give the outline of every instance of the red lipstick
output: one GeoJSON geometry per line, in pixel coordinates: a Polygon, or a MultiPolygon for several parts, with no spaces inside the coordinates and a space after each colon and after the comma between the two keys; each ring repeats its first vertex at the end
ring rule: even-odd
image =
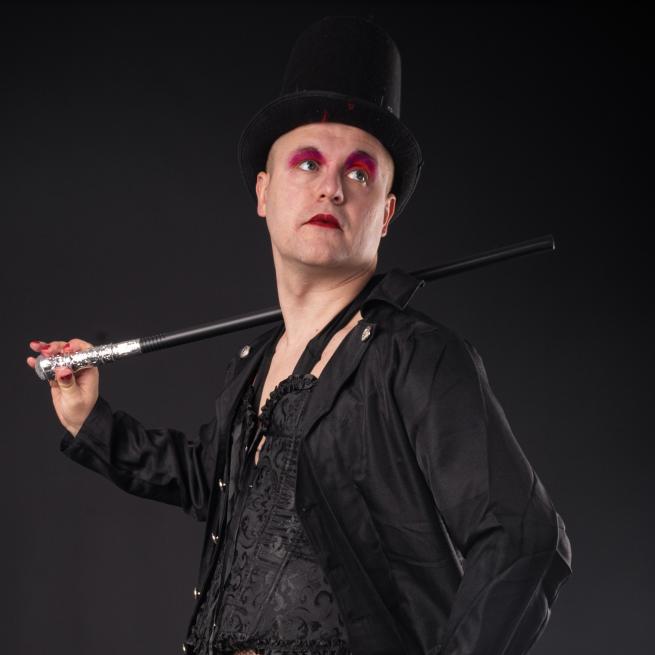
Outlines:
{"type": "Polygon", "coordinates": [[[340,229],[339,223],[333,215],[329,214],[317,214],[310,219],[307,223],[308,223],[323,227],[340,229]]]}

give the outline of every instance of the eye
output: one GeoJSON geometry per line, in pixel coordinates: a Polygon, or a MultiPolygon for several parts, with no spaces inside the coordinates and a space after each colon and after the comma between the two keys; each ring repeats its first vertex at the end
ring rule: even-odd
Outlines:
{"type": "Polygon", "coordinates": [[[318,169],[318,165],[316,161],[311,159],[307,159],[299,163],[299,167],[303,170],[316,170],[318,169]]]}
{"type": "Polygon", "coordinates": [[[354,169],[348,173],[348,176],[363,184],[368,184],[368,175],[366,171],[360,168],[356,168],[358,169],[354,169]]]}

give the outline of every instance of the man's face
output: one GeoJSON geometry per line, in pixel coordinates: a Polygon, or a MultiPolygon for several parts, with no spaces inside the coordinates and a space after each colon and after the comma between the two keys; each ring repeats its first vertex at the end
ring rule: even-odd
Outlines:
{"type": "Polygon", "coordinates": [[[258,173],[256,188],[258,201],[257,214],[266,219],[276,263],[281,259],[318,267],[338,268],[355,271],[375,265],[381,237],[385,236],[395,208],[396,198],[389,191],[393,178],[393,162],[388,152],[376,138],[361,129],[343,124],[326,122],[301,126],[281,136],[273,145],[269,154],[267,172],[258,173]],[[339,227],[329,227],[310,220],[320,214],[332,216],[339,227]]]}

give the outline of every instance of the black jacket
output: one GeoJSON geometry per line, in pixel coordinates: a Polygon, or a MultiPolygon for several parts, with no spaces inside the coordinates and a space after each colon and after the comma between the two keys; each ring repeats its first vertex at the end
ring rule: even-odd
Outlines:
{"type": "MultiPolygon", "coordinates": [[[[448,328],[407,305],[423,282],[396,268],[383,276],[362,306],[363,320],[347,335],[322,372],[303,416],[296,493],[297,509],[342,610],[354,655],[525,655],[545,627],[561,585],[571,573],[571,551],[564,524],[513,435],[503,411],[489,385],[483,364],[474,347],[448,328]]],[[[266,346],[278,332],[278,326],[257,337],[229,363],[224,386],[217,399],[215,419],[201,427],[195,439],[171,429],[147,429],[125,412],[114,412],[101,396],[75,440],[67,433],[60,447],[68,457],[108,478],[129,493],[173,504],[207,524],[200,565],[196,609],[209,588],[212,567],[234,500],[234,481],[244,456],[242,443],[231,443],[230,428],[237,403],[256,370],[266,346]]]]}

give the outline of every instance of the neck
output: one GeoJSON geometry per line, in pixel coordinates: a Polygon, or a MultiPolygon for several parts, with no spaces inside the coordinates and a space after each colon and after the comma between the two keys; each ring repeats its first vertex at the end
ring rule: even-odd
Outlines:
{"type": "Polygon", "coordinates": [[[299,268],[288,265],[274,257],[279,302],[283,317],[285,329],[279,344],[288,352],[302,351],[308,342],[340,311],[355,298],[374,274],[377,266],[377,258],[357,270],[326,269],[316,266],[299,268]]]}

